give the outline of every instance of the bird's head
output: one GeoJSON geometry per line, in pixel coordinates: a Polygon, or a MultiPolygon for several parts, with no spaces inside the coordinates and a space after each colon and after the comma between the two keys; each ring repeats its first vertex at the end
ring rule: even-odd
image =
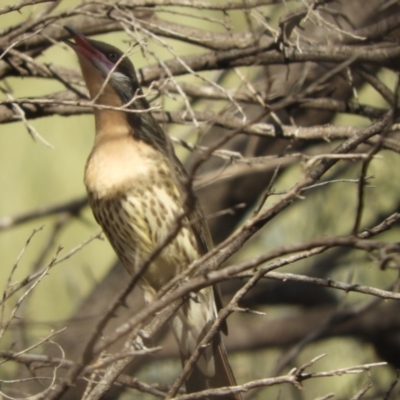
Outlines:
{"type": "MultiPolygon", "coordinates": [[[[133,65],[123,52],[109,44],[89,39],[69,26],[65,28],[71,35],[75,42],[65,41],[77,54],[86,85],[92,99],[96,99],[96,104],[118,107],[129,103],[129,110],[149,110],[150,106],[139,85],[133,65]]],[[[172,147],[163,130],[150,112],[142,112],[138,113],[100,109],[95,109],[96,127],[113,126],[114,129],[119,123],[123,124],[127,123],[131,129],[133,136],[158,148],[158,150],[167,154],[172,154],[172,147]]]]}
{"type": "Polygon", "coordinates": [[[104,104],[116,106],[118,105],[109,103],[116,103],[115,94],[119,97],[121,105],[128,102],[140,89],[134,68],[131,62],[122,51],[113,46],[106,43],[86,38],[83,34],[70,27],[66,26],[65,28],[71,35],[75,42],[67,40],[65,41],[76,53],[78,57],[82,72],[92,99],[96,97],[104,104]],[[108,79],[107,85],[104,86],[104,82],[108,79]],[[102,92],[99,96],[100,89],[102,92]]]}

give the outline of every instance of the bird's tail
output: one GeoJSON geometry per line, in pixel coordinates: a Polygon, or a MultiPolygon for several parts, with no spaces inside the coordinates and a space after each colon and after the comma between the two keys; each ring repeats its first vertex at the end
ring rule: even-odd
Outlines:
{"type": "MultiPolygon", "coordinates": [[[[187,362],[193,352],[208,331],[217,316],[213,289],[209,287],[203,289],[196,294],[196,298],[190,298],[178,311],[172,321],[172,327],[179,345],[183,365],[187,362]]],[[[214,336],[214,337],[211,345],[204,349],[202,354],[186,380],[185,385],[188,393],[194,393],[202,390],[237,385],[227,357],[227,354],[219,333],[214,336]]],[[[242,396],[239,393],[222,396],[218,396],[218,400],[241,400],[242,396]]],[[[210,400],[215,399],[211,396],[210,400]]]]}

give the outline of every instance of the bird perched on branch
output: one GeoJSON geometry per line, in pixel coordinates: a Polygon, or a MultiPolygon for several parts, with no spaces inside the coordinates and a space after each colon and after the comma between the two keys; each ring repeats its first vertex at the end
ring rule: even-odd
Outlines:
{"type": "MultiPolygon", "coordinates": [[[[151,301],[160,289],[208,251],[212,245],[207,225],[196,198],[188,184],[188,179],[168,137],[149,111],[150,107],[139,85],[133,65],[123,52],[108,44],[89,39],[70,27],[66,27],[75,42],[66,41],[77,54],[86,85],[95,104],[108,107],[94,107],[96,133],[93,148],[87,161],[84,179],[93,213],[123,265],[132,275],[140,265],[169,235],[180,214],[184,219],[175,236],[162,250],[144,272],[140,281],[147,301],[151,301]],[[115,110],[126,105],[127,109],[115,110]]],[[[217,315],[217,305],[222,304],[214,287],[207,287],[187,299],[174,316],[171,323],[174,334],[178,342],[183,364],[187,361],[214,321],[217,315]]],[[[205,389],[236,385],[219,332],[204,350],[186,381],[186,388],[189,393],[205,389]]],[[[230,394],[217,399],[240,400],[240,394],[230,394]]]]}

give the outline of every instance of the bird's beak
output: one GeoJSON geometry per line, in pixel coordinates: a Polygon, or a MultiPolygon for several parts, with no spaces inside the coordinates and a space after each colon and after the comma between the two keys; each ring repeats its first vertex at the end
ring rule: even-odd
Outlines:
{"type": "Polygon", "coordinates": [[[69,40],[63,40],[69,46],[79,55],[83,56],[90,61],[95,65],[99,62],[103,63],[108,64],[107,60],[101,52],[97,50],[85,36],[79,32],[69,26],[63,26],[71,35],[75,42],[75,43],[69,40]]]}

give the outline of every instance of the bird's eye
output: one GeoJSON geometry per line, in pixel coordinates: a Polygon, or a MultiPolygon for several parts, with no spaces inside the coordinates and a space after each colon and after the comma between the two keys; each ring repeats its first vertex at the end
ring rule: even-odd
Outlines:
{"type": "Polygon", "coordinates": [[[107,56],[109,60],[114,62],[117,61],[118,57],[117,53],[113,52],[109,52],[107,56]]]}

